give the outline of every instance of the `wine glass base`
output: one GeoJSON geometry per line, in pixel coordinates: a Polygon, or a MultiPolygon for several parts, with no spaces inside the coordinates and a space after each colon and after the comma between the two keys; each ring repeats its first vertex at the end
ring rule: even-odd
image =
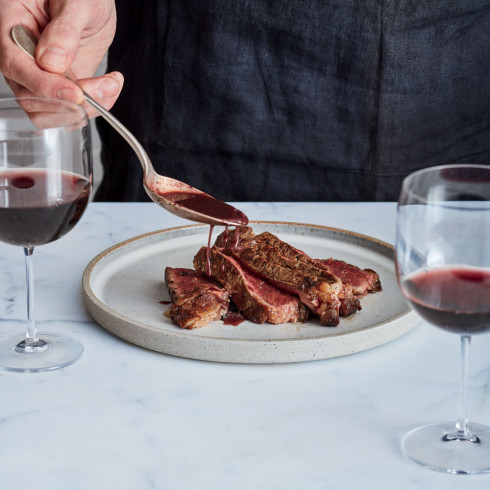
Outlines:
{"type": "Polygon", "coordinates": [[[76,340],[65,336],[49,333],[40,334],[41,343],[33,347],[28,346],[24,348],[25,335],[19,334],[8,335],[0,337],[0,369],[17,372],[39,372],[59,369],[67,366],[79,359],[83,351],[83,345],[76,340]]]}
{"type": "Polygon", "coordinates": [[[478,424],[470,424],[469,428],[477,437],[477,443],[458,439],[445,441],[444,436],[453,431],[455,426],[454,422],[447,422],[427,425],[414,429],[405,435],[402,441],[402,450],[406,457],[418,464],[434,470],[456,474],[470,474],[490,472],[490,426],[478,424]]]}

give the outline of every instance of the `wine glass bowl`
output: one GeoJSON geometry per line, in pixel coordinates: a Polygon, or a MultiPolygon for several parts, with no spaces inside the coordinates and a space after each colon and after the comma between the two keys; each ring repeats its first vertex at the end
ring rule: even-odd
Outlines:
{"type": "Polygon", "coordinates": [[[0,368],[14,371],[31,372],[55,369],[68,365],[78,359],[83,351],[83,346],[76,340],[57,334],[38,334],[34,318],[34,286],[32,256],[35,247],[58,240],[72,229],[80,219],[89,201],[92,182],[92,160],[90,126],[84,109],[72,103],[56,100],[38,98],[0,99],[0,241],[23,248],[26,262],[27,290],[27,333],[6,335],[0,338],[0,368]]]}
{"type": "Polygon", "coordinates": [[[463,164],[433,167],[413,173],[404,180],[398,204],[396,247],[396,265],[398,282],[404,295],[413,308],[428,324],[461,335],[461,374],[459,412],[455,423],[432,424],[415,429],[403,438],[402,448],[407,458],[430,468],[453,473],[481,473],[490,471],[490,427],[479,424],[469,424],[466,413],[469,352],[471,336],[487,332],[490,327],[490,166],[463,164]]]}

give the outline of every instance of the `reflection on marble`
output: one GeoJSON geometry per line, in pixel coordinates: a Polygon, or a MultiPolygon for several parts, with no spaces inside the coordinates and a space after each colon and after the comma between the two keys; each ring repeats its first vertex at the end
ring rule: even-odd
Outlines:
{"type": "MultiPolygon", "coordinates": [[[[322,361],[282,365],[239,365],[210,363],[172,357],[141,349],[112,336],[93,322],[83,307],[80,290],[81,274],[89,261],[106,248],[134,236],[159,229],[188,224],[151,204],[92,204],[78,226],[64,238],[35,251],[38,329],[66,333],[80,340],[86,349],[77,364],[52,373],[24,374],[0,372],[0,490],[70,490],[103,489],[136,490],[165,489],[409,489],[490,489],[490,475],[452,476],[429,471],[403,459],[398,444],[403,433],[421,423],[452,419],[456,416],[459,367],[459,338],[422,325],[394,342],[356,355],[322,361]]],[[[352,230],[394,242],[395,204],[251,204],[240,205],[250,218],[313,223],[352,230]]],[[[0,332],[23,331],[25,305],[23,253],[17,248],[0,244],[0,332]]],[[[470,420],[490,424],[489,359],[490,336],[474,337],[470,376],[470,420]]]]}

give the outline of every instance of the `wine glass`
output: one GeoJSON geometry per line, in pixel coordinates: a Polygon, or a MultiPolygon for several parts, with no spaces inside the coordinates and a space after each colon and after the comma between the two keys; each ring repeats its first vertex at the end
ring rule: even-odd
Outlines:
{"type": "Polygon", "coordinates": [[[490,471],[490,427],[479,424],[469,424],[467,416],[467,384],[470,340],[472,335],[487,332],[490,328],[490,166],[462,164],[432,167],[415,172],[404,180],[398,205],[396,249],[396,262],[398,282],[404,295],[417,313],[430,324],[461,336],[461,374],[458,416],[455,423],[437,423],[416,428],[407,434],[402,441],[402,450],[408,458],[426,467],[451,473],[481,473],[490,471]]]}
{"type": "Polygon", "coordinates": [[[36,98],[11,98],[0,100],[0,241],[23,248],[25,257],[27,286],[27,334],[11,334],[0,337],[0,369],[22,372],[35,372],[56,369],[69,365],[78,359],[84,350],[82,344],[72,338],[52,333],[37,334],[34,316],[34,298],[33,253],[35,247],[57,240],[71,230],[80,219],[88,203],[92,181],[92,161],[90,127],[84,108],[65,101],[36,98]]]}

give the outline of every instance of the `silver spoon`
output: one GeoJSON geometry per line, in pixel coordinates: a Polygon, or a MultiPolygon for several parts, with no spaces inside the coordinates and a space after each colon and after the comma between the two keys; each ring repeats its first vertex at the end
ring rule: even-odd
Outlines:
{"type": "MultiPolygon", "coordinates": [[[[82,89],[85,99],[127,142],[135,152],[143,168],[143,184],[147,193],[152,200],[170,212],[185,219],[212,225],[236,225],[241,226],[248,224],[248,218],[240,211],[232,206],[209,195],[189,185],[174,179],[157,174],[147,154],[139,142],[129,130],[118,120],[93,99],[82,89]]],[[[11,34],[14,41],[20,48],[34,60],[37,43],[37,39],[23,25],[18,25],[12,28],[11,34]]],[[[77,82],[77,77],[68,71],[65,76],[80,87],[77,82]]]]}

